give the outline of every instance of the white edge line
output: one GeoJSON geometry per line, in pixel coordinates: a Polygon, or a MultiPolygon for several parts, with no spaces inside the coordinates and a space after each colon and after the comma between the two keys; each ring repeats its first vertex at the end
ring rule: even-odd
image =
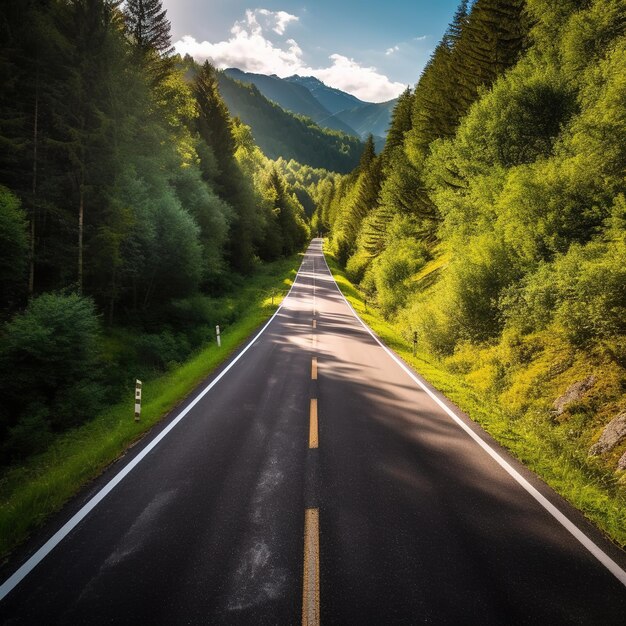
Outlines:
{"type": "Polygon", "coordinates": [[[387,347],[382,342],[358,315],[339,287],[327,262],[322,248],[322,255],[329,273],[339,292],[356,319],[383,349],[409,377],[441,407],[452,420],[456,423],[490,456],[524,489],[598,560],[607,569],[626,587],[626,572],[583,532],[564,514],[534,487],[497,452],[475,432],[453,411],[438,397],[387,347]]]}
{"type": "Polygon", "coordinates": [[[240,359],[265,331],[284,306],[297,282],[304,261],[304,257],[289,291],[275,312],[259,332],[255,336],[214,380],[203,389],[188,406],[131,461],[117,474],[75,514],[19,568],[0,586],[0,601],[4,599],[94,508],[147,456],[191,410],[225,375],[240,359]]]}

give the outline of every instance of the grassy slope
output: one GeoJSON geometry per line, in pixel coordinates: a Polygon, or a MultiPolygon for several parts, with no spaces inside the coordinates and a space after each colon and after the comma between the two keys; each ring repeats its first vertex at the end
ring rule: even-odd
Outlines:
{"type": "Polygon", "coordinates": [[[94,478],[173,409],[212,371],[225,360],[249,337],[252,332],[276,310],[281,298],[276,296],[272,305],[272,293],[283,295],[291,283],[300,262],[300,255],[266,265],[256,275],[249,279],[241,290],[238,299],[241,304],[242,316],[222,333],[222,349],[213,344],[206,346],[187,362],[164,375],[144,384],[141,420],[138,424],[134,420],[132,395],[81,427],[61,435],[47,451],[31,458],[22,466],[9,468],[0,479],[0,554],[4,555],[22,541],[52,513],[56,511],[85,484],[94,478]]]}
{"type": "MultiPolygon", "coordinates": [[[[558,492],[580,510],[614,541],[622,547],[626,546],[626,494],[623,487],[602,467],[582,455],[575,444],[569,445],[546,425],[545,420],[539,419],[535,411],[528,411],[521,417],[512,418],[501,401],[481,388],[475,375],[466,375],[418,348],[417,356],[413,357],[411,339],[402,329],[386,320],[378,310],[370,305],[366,308],[363,295],[348,279],[334,258],[327,252],[327,260],[339,287],[359,315],[383,341],[426,379],[455,403],[475,421],[558,492]]],[[[443,265],[442,259],[437,259],[422,272],[423,278],[443,265]]],[[[539,389],[539,395],[553,393],[552,389],[539,389]]]]}

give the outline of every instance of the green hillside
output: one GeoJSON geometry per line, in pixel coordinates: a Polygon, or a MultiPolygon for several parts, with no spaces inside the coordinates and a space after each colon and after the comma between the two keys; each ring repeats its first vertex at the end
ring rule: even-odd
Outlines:
{"type": "Polygon", "coordinates": [[[319,127],[309,118],[289,113],[263,96],[256,86],[239,82],[230,78],[223,72],[218,72],[218,79],[220,92],[232,115],[240,118],[243,122],[251,127],[255,141],[267,156],[272,159],[282,157],[315,167],[343,173],[350,171],[356,166],[363,146],[360,140],[353,136],[319,127]]]}
{"type": "Polygon", "coordinates": [[[365,138],[370,134],[382,138],[386,137],[391,119],[391,115],[397,101],[395,99],[390,101],[381,103],[370,103],[366,104],[339,112],[334,117],[340,120],[355,131],[360,137],[365,138]]]}
{"type": "Polygon", "coordinates": [[[312,94],[306,87],[294,82],[282,79],[275,75],[269,76],[245,72],[234,68],[230,68],[223,71],[227,76],[240,82],[255,85],[267,99],[277,104],[282,108],[292,113],[309,117],[316,123],[322,127],[340,131],[350,135],[360,136],[350,125],[330,113],[312,94]]]}
{"type": "MultiPolygon", "coordinates": [[[[617,436],[626,403],[626,79],[626,3],[622,0],[553,3],[546,0],[478,0],[462,3],[450,27],[435,50],[415,89],[404,92],[395,108],[385,150],[377,157],[369,144],[357,170],[339,180],[323,200],[316,219],[332,235],[332,250],[372,306],[409,342],[416,331],[425,363],[437,363],[501,416],[485,423],[489,430],[622,544],[626,543],[626,435],[617,436]]],[[[460,393],[460,404],[472,413],[472,404],[460,393]]]]}

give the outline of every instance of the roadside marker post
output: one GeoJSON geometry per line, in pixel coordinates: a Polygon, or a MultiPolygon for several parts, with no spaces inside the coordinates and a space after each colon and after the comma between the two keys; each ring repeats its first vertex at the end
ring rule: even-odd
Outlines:
{"type": "Polygon", "coordinates": [[[142,391],[142,381],[137,379],[135,389],[135,422],[139,422],[140,420],[141,407],[142,391]]]}
{"type": "Polygon", "coordinates": [[[413,356],[416,356],[416,351],[417,345],[418,335],[417,331],[414,331],[413,336],[413,356]]]}
{"type": "Polygon", "coordinates": [[[221,347],[221,339],[220,328],[218,324],[216,327],[216,333],[217,343],[218,347],[221,347]]]}

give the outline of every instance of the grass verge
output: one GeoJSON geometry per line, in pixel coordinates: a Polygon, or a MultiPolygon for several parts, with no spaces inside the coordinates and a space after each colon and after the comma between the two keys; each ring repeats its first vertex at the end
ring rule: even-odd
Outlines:
{"type": "Polygon", "coordinates": [[[620,547],[626,547],[626,498],[623,490],[606,473],[587,464],[542,426],[541,421],[534,421],[531,417],[524,419],[511,419],[495,400],[483,395],[458,373],[452,372],[434,356],[418,348],[415,357],[407,337],[403,337],[402,330],[385,319],[378,309],[366,306],[364,295],[350,281],[333,256],[325,251],[327,262],[340,289],[358,314],[380,339],[441,392],[458,406],[508,450],[587,517],[610,539],[620,547]]]}
{"type": "Polygon", "coordinates": [[[56,511],[83,486],[98,475],[182,401],[208,375],[231,355],[278,307],[281,297],[291,285],[301,260],[301,254],[263,266],[239,291],[237,297],[242,313],[233,324],[222,330],[222,346],[218,349],[215,343],[204,347],[185,363],[163,375],[144,383],[141,419],[140,423],[134,422],[133,395],[78,428],[60,435],[44,453],[33,456],[20,465],[7,468],[0,480],[0,554],[5,557],[51,514],[56,511]]]}

